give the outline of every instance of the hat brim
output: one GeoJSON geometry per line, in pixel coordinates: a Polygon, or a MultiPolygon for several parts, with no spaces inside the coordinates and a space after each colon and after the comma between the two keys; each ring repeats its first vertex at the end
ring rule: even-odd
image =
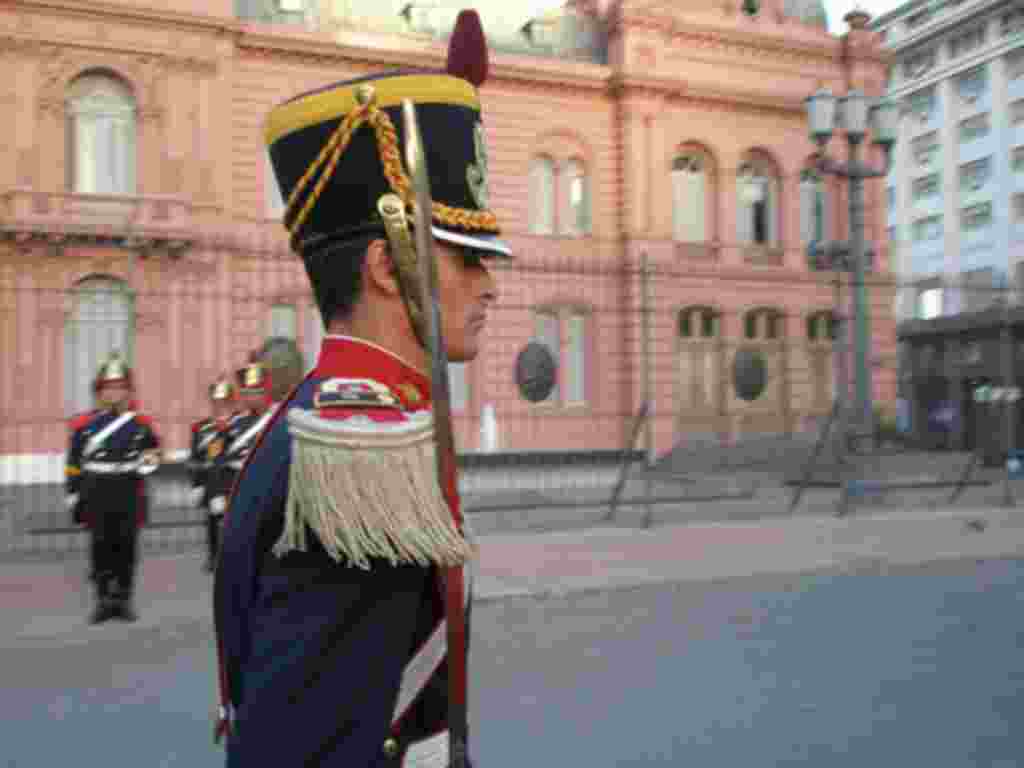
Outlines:
{"type": "Polygon", "coordinates": [[[483,252],[483,256],[489,255],[496,257],[512,258],[512,252],[510,247],[495,235],[469,235],[448,230],[432,225],[432,234],[437,239],[464,248],[471,248],[483,252]]]}

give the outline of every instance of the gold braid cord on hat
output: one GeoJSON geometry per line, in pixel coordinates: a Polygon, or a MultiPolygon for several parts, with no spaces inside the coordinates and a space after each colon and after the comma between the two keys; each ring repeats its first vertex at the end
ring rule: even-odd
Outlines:
{"type": "MultiPolygon", "coordinates": [[[[375,132],[384,174],[394,191],[410,209],[415,204],[411,182],[402,165],[397,132],[388,115],[375,104],[372,87],[360,87],[357,91],[358,106],[344,118],[328,141],[295,186],[288,198],[285,217],[294,249],[297,244],[297,236],[328,181],[333,175],[335,168],[356,130],[365,123],[369,123],[375,132]],[[300,209],[296,210],[300,196],[326,160],[326,166],[300,209]]],[[[460,229],[497,232],[498,228],[496,215],[489,211],[477,211],[453,207],[434,201],[432,205],[432,217],[442,224],[460,229]]]]}

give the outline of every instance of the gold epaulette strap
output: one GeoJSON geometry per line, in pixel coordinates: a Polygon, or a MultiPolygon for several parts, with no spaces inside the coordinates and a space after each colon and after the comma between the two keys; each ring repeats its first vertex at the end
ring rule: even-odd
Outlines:
{"type": "MultiPolygon", "coordinates": [[[[388,115],[373,102],[372,91],[362,91],[359,105],[343,119],[328,141],[295,186],[288,198],[285,217],[294,249],[298,234],[325,186],[332,176],[341,156],[348,146],[355,131],[365,123],[369,123],[374,129],[385,176],[394,191],[411,210],[415,202],[411,182],[402,165],[397,132],[388,115]],[[326,160],[326,166],[299,210],[294,212],[303,192],[326,160]]],[[[434,201],[432,205],[432,217],[441,224],[461,229],[491,232],[498,232],[497,217],[491,212],[457,208],[434,201]]]]}

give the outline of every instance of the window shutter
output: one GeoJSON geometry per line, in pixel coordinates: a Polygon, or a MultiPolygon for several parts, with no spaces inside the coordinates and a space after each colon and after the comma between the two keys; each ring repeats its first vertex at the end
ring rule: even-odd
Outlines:
{"type": "Polygon", "coordinates": [[[800,182],[800,221],[801,243],[805,245],[816,239],[815,215],[816,211],[816,185],[814,181],[806,179],[800,182]]]}
{"type": "Polygon", "coordinates": [[[705,185],[705,174],[701,171],[682,171],[683,202],[682,215],[684,222],[684,240],[691,242],[706,242],[705,185]]]}
{"type": "Polygon", "coordinates": [[[544,402],[557,402],[560,398],[558,381],[561,377],[562,363],[560,349],[559,316],[554,312],[539,312],[536,316],[536,325],[535,334],[538,341],[547,346],[555,362],[556,368],[556,382],[550,395],[544,402]]]}
{"type": "Polygon", "coordinates": [[[568,403],[581,404],[586,402],[587,359],[586,354],[586,315],[575,311],[569,316],[568,331],[568,346],[566,358],[566,394],[568,403]]]}

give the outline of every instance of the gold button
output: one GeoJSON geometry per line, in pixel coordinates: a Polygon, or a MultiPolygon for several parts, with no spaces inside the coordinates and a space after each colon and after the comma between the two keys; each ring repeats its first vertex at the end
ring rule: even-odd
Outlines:
{"type": "Polygon", "coordinates": [[[393,758],[398,755],[399,749],[399,743],[394,737],[388,737],[383,744],[383,750],[385,755],[390,758],[393,758]]]}

